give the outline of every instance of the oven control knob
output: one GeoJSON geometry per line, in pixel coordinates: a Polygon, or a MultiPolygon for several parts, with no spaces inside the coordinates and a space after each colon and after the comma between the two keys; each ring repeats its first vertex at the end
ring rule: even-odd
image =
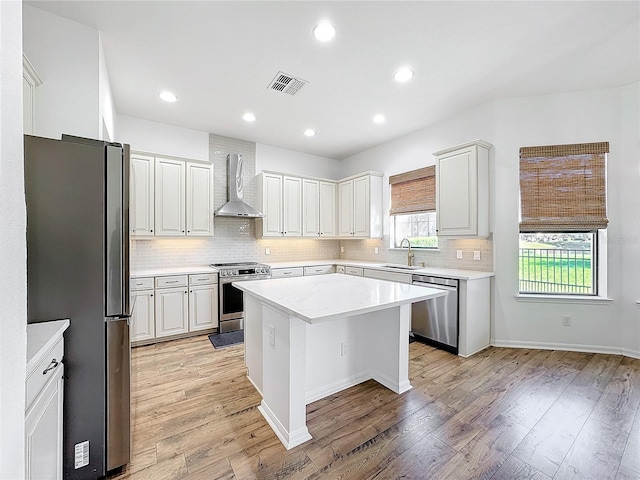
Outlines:
{"type": "Polygon", "coordinates": [[[233,273],[233,275],[238,276],[239,274],[238,270],[234,270],[233,273]]]}
{"type": "Polygon", "coordinates": [[[220,276],[224,277],[225,276],[227,275],[227,271],[223,270],[221,271],[220,272],[220,276]]]}

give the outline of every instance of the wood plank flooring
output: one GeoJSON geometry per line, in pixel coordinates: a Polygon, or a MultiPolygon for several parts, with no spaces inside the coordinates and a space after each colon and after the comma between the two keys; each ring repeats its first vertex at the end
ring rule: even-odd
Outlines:
{"type": "Polygon", "coordinates": [[[232,479],[487,479],[500,480],[587,479],[640,480],[640,360],[619,356],[571,352],[490,348],[466,360],[417,342],[410,345],[410,379],[414,389],[399,396],[371,380],[307,406],[307,422],[313,439],[287,452],[256,408],[262,400],[245,376],[242,345],[214,350],[206,335],[136,348],[132,352],[132,416],[133,458],[126,470],[109,478],[113,480],[232,479]]]}

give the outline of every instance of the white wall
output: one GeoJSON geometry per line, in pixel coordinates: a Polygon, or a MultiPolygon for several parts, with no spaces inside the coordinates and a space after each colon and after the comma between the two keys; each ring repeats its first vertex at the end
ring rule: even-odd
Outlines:
{"type": "Polygon", "coordinates": [[[100,126],[99,89],[99,35],[97,30],[49,13],[23,3],[23,33],[24,51],[44,83],[37,88],[34,115],[34,134],[52,138],[59,138],[64,133],[98,139],[102,133],[100,126]]]}
{"type": "Polygon", "coordinates": [[[26,215],[24,191],[22,117],[22,17],[21,2],[13,1],[0,1],[0,77],[2,87],[0,91],[0,306],[1,317],[0,336],[0,479],[24,479],[24,435],[26,352],[26,215]]]}
{"type": "Polygon", "coordinates": [[[342,172],[342,164],[340,161],[328,158],[294,151],[263,144],[256,144],[256,171],[269,170],[286,173],[332,179],[337,179],[341,178],[342,172]]]}
{"type": "Polygon", "coordinates": [[[99,44],[98,42],[99,54],[99,121],[98,130],[100,139],[110,141],[114,141],[115,137],[115,118],[116,112],[111,87],[110,80],[103,49],[101,35],[99,35],[99,44]]]}
{"type": "Polygon", "coordinates": [[[199,160],[209,160],[209,133],[174,126],[118,114],[116,118],[116,141],[129,144],[133,150],[138,150],[199,160]]]}
{"type": "MultiPolygon", "coordinates": [[[[640,312],[633,302],[640,298],[639,248],[640,240],[640,203],[638,191],[640,180],[638,125],[638,83],[619,89],[610,89],[502,100],[486,104],[404,137],[346,159],[346,173],[354,173],[366,168],[382,171],[386,176],[433,163],[431,152],[481,137],[492,143],[492,173],[493,195],[492,208],[495,264],[493,337],[497,344],[510,345],[573,348],[581,350],[621,352],[640,357],[640,312]],[[609,141],[611,152],[608,157],[608,212],[610,223],[608,230],[608,295],[615,300],[610,303],[591,304],[523,302],[516,299],[518,291],[518,194],[519,167],[518,150],[522,146],[588,142],[609,141]],[[572,327],[560,326],[564,314],[572,316],[572,327]]],[[[383,200],[388,203],[388,189],[383,200]]]]}

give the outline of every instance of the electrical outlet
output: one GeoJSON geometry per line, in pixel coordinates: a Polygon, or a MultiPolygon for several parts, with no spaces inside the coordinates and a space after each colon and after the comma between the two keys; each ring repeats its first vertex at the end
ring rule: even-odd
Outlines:
{"type": "Polygon", "coordinates": [[[377,254],[375,255],[379,254],[379,249],[378,247],[374,247],[374,254],[377,254]]]}
{"type": "Polygon", "coordinates": [[[341,356],[347,356],[349,353],[349,347],[348,342],[342,342],[341,345],[341,356]]]}
{"type": "Polygon", "coordinates": [[[269,326],[269,344],[273,347],[275,347],[275,327],[273,326],[269,326]]]}
{"type": "Polygon", "coordinates": [[[270,248],[265,248],[265,255],[270,255],[270,248]]]}
{"type": "Polygon", "coordinates": [[[563,315],[562,318],[562,322],[563,326],[570,326],[571,324],[571,317],[568,315],[563,315]]]}
{"type": "Polygon", "coordinates": [[[342,245],[340,248],[340,252],[343,253],[344,253],[344,248],[342,245]]]}
{"type": "Polygon", "coordinates": [[[474,260],[480,260],[481,258],[481,252],[479,251],[474,251],[473,253],[474,257],[473,255],[474,260]]]}
{"type": "Polygon", "coordinates": [[[456,253],[456,258],[458,259],[462,259],[463,257],[463,250],[457,250],[456,253]]]}

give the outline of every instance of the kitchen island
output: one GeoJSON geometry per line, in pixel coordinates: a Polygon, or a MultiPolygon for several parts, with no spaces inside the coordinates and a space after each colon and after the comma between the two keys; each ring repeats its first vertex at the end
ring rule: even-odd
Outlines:
{"type": "Polygon", "coordinates": [[[408,377],[408,346],[411,310],[411,303],[444,295],[444,291],[374,279],[335,274],[328,275],[262,280],[233,283],[245,293],[245,360],[248,377],[263,397],[259,410],[288,450],[312,438],[306,424],[306,405],[372,378],[399,395],[411,388],[408,377]]]}

